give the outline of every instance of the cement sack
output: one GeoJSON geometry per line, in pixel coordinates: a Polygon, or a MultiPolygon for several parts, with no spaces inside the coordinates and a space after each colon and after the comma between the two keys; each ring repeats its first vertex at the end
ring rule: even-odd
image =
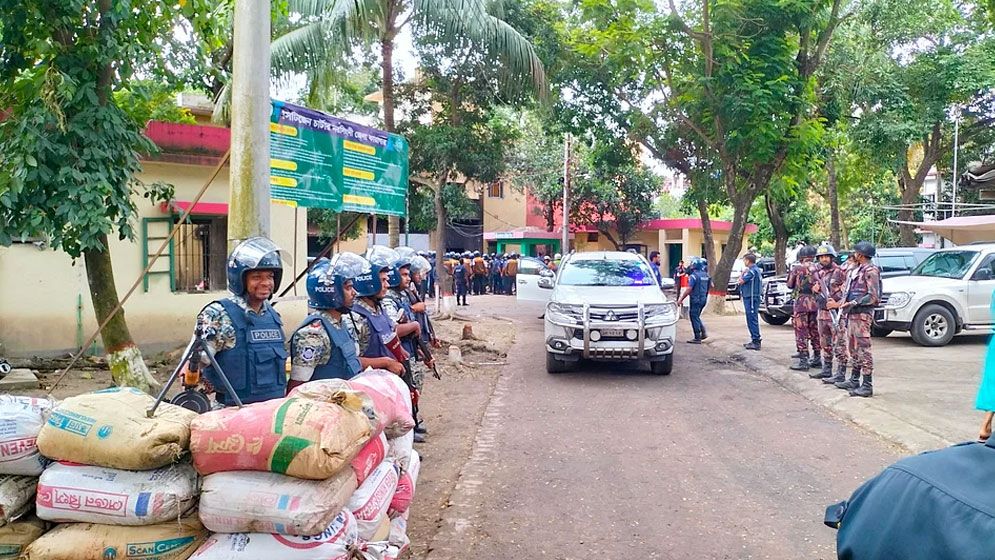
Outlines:
{"type": "Polygon", "coordinates": [[[266,533],[255,533],[213,534],[196,552],[190,560],[354,560],[355,556],[351,555],[350,550],[359,545],[356,520],[348,510],[341,510],[324,531],[315,536],[290,536],[266,533]]]}
{"type": "Polygon", "coordinates": [[[326,379],[308,382],[298,386],[288,394],[288,397],[300,397],[339,405],[351,410],[361,411],[366,415],[373,429],[373,435],[383,432],[385,419],[377,415],[375,404],[371,397],[362,391],[353,390],[347,381],[342,379],[326,379]]]}
{"type": "Polygon", "coordinates": [[[190,463],[179,463],[148,471],[131,471],[68,463],[56,463],[46,469],[39,480],[36,501],[37,517],[54,522],[81,522],[114,525],[150,525],[180,518],[197,504],[198,476],[190,463]]]}
{"type": "Polygon", "coordinates": [[[414,451],[413,447],[414,441],[414,434],[413,430],[400,437],[389,441],[387,454],[388,458],[392,458],[399,465],[407,465],[411,462],[411,458],[414,451]]]}
{"type": "Polygon", "coordinates": [[[371,439],[367,444],[353,460],[351,464],[356,477],[357,486],[362,484],[374,470],[386,457],[388,442],[385,435],[382,433],[371,439]]]}
{"type": "Polygon", "coordinates": [[[381,463],[354,494],[348,503],[347,509],[352,512],[356,519],[360,538],[365,541],[372,541],[376,533],[382,517],[386,515],[398,483],[398,471],[393,461],[388,459],[381,463]]]}
{"type": "Polygon", "coordinates": [[[63,401],[52,411],[38,436],[38,449],[45,456],[54,460],[129,470],[151,470],[176,462],[186,451],[189,443],[191,420],[198,415],[194,412],[169,403],[160,404],[153,419],[147,418],[146,411],[156,402],[153,397],[136,389],[124,387],[104,390],[69,398],[63,401]]]}
{"type": "Polygon", "coordinates": [[[0,526],[20,517],[30,509],[35,494],[38,479],[34,477],[11,475],[0,475],[0,526]]]}
{"type": "Polygon", "coordinates": [[[398,376],[386,370],[369,369],[353,377],[348,383],[352,389],[364,392],[372,399],[378,416],[382,418],[383,430],[389,439],[399,437],[412,429],[414,425],[410,392],[403,380],[398,376]]]}
{"type": "Polygon", "coordinates": [[[401,472],[395,492],[388,511],[388,515],[393,519],[406,514],[414,497],[416,489],[418,476],[420,472],[420,456],[416,451],[412,450],[407,468],[401,472]]]}
{"type": "Polygon", "coordinates": [[[26,546],[44,534],[48,526],[46,522],[34,516],[30,516],[0,527],[0,560],[17,560],[26,546]]]}
{"type": "Polygon", "coordinates": [[[200,499],[199,516],[206,528],[213,532],[226,533],[258,532],[291,535],[317,535],[323,532],[344,508],[358,487],[354,473],[346,469],[330,479],[319,481],[299,479],[280,474],[245,471],[217,473],[205,477],[200,499]]]}
{"type": "Polygon", "coordinates": [[[206,540],[208,533],[194,516],[186,519],[154,525],[135,527],[115,526],[85,523],[72,523],[59,525],[30,544],[25,551],[21,560],[186,560],[206,540]]]}
{"type": "Polygon", "coordinates": [[[410,547],[410,540],[407,534],[407,514],[391,519],[390,534],[389,532],[388,542],[390,546],[388,550],[388,557],[392,552],[394,558],[398,557],[410,547]]]}
{"type": "Polygon", "coordinates": [[[39,476],[48,461],[38,452],[36,439],[46,416],[56,404],[53,400],[9,395],[0,395],[0,474],[39,476]]]}
{"type": "Polygon", "coordinates": [[[244,470],[274,472],[298,478],[324,480],[338,473],[350,463],[369,441],[372,431],[364,414],[336,405],[308,399],[293,397],[256,403],[240,408],[226,408],[201,415],[192,422],[191,449],[195,468],[203,475],[219,472],[244,470]]]}

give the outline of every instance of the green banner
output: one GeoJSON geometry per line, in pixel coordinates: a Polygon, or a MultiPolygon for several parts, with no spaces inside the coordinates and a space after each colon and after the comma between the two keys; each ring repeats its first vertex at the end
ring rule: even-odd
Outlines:
{"type": "Polygon", "coordinates": [[[338,212],[345,211],[405,216],[408,187],[408,143],[404,137],[357,124],[306,108],[274,100],[272,106],[270,133],[270,168],[271,197],[273,201],[294,206],[325,208],[338,212]]]}

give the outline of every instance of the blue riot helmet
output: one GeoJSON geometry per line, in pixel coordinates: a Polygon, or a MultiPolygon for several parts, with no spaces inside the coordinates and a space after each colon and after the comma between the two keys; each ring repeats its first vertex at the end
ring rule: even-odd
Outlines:
{"type": "Polygon", "coordinates": [[[399,247],[393,250],[398,255],[392,266],[388,280],[389,287],[394,288],[400,287],[401,283],[401,269],[405,267],[410,267],[413,258],[417,256],[414,250],[408,247],[399,247]]]}
{"type": "Polygon", "coordinates": [[[693,272],[694,270],[701,271],[707,271],[707,262],[704,258],[697,257],[691,260],[690,268],[693,272]]]}
{"type": "Polygon", "coordinates": [[[363,274],[357,277],[354,282],[354,286],[357,292],[360,297],[372,297],[378,295],[381,291],[383,286],[380,280],[380,273],[383,271],[390,271],[394,263],[397,259],[396,251],[384,246],[373,246],[366,252],[366,260],[371,264],[371,269],[369,274],[363,274]]]}
{"type": "Polygon", "coordinates": [[[348,282],[369,273],[371,269],[369,262],[355,254],[346,252],[334,256],[331,261],[323,258],[313,265],[307,277],[308,305],[316,309],[333,309],[343,312],[347,312],[345,287],[348,282]]]}
{"type": "Polygon", "coordinates": [[[432,268],[430,263],[424,256],[418,255],[411,260],[411,272],[421,274],[423,278],[429,274],[432,268]]]}
{"type": "Polygon", "coordinates": [[[237,296],[243,296],[246,290],[245,281],[246,273],[253,270],[271,270],[274,275],[274,293],[279,289],[282,279],[283,267],[280,256],[280,248],[270,240],[264,237],[251,237],[238,244],[229,256],[227,263],[227,280],[229,292],[237,296]]]}

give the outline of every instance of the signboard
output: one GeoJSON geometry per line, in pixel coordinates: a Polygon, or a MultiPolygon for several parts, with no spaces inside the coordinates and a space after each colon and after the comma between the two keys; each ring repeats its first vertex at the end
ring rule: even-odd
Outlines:
{"type": "Polygon", "coordinates": [[[306,108],[273,100],[270,127],[270,171],[271,197],[273,201],[294,206],[325,208],[338,212],[346,211],[406,216],[406,198],[408,191],[408,143],[404,137],[371,128],[306,108]]]}

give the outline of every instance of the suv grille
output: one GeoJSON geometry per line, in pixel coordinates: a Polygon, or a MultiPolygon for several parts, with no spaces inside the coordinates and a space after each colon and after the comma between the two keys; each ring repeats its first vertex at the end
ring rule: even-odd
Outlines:
{"type": "Polygon", "coordinates": [[[592,307],[589,311],[589,316],[591,320],[608,322],[613,321],[634,321],[638,319],[638,310],[631,308],[614,308],[610,309],[596,308],[592,307]],[[613,318],[609,319],[609,312],[613,318]]]}

